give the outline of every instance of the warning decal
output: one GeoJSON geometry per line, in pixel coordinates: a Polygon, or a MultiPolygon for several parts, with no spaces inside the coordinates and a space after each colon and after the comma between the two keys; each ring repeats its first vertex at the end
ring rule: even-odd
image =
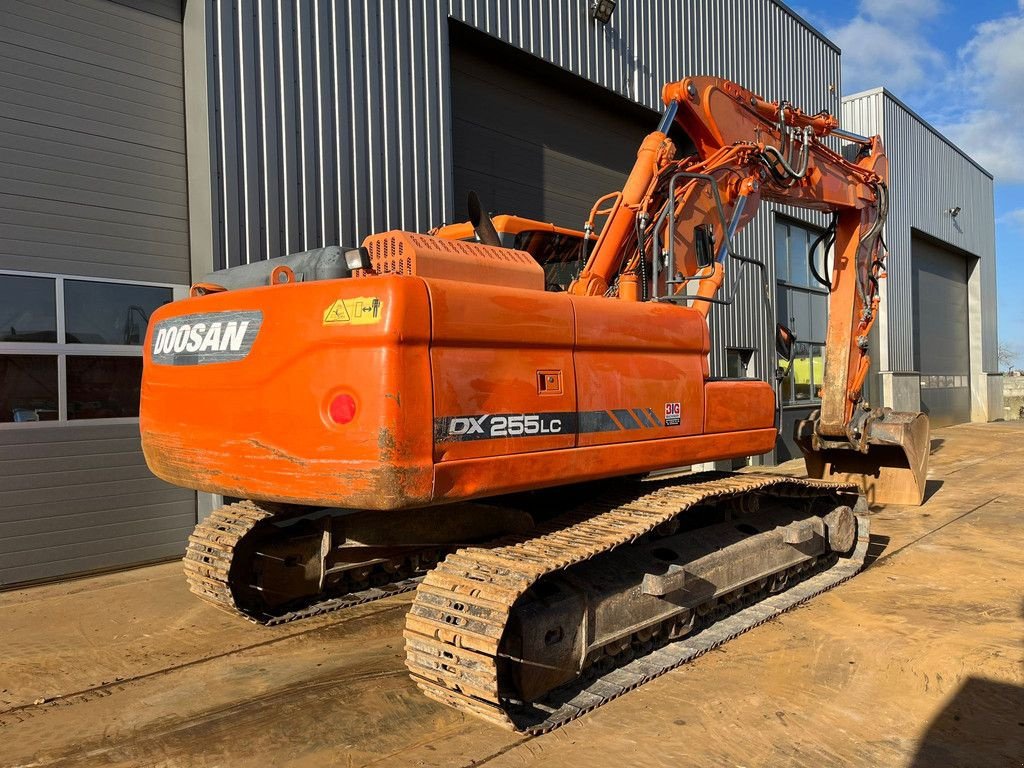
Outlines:
{"type": "Polygon", "coordinates": [[[346,299],[338,299],[323,312],[323,325],[347,324],[352,325],[366,325],[378,323],[382,318],[382,300],[375,297],[358,297],[346,299]]]}

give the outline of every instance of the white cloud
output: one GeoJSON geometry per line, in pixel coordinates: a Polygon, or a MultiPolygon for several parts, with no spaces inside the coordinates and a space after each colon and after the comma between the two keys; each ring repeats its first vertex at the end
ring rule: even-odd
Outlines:
{"type": "MultiPolygon", "coordinates": [[[[947,0],[860,0],[856,16],[838,27],[813,14],[825,31],[842,48],[843,90],[846,95],[882,85],[930,116],[937,127],[1003,183],[1024,183],[1024,0],[1019,0],[1004,16],[984,22],[972,29],[969,41],[955,54],[944,52],[930,42],[930,32],[939,17],[958,8],[947,0]]],[[[944,21],[957,23],[952,15],[944,21]]]]}
{"type": "Polygon", "coordinates": [[[914,89],[926,84],[945,63],[944,56],[921,38],[906,35],[881,23],[859,17],[843,27],[830,32],[830,36],[842,49],[844,92],[851,93],[882,85],[898,92],[914,89]]]}
{"type": "MultiPolygon", "coordinates": [[[[909,20],[934,18],[945,10],[944,3],[939,0],[861,0],[860,7],[861,14],[880,20],[909,20]]],[[[1024,0],[1018,1],[1024,3],[1024,0]]]]}
{"type": "MultiPolygon", "coordinates": [[[[1008,225],[1024,232],[1024,208],[1011,211],[997,218],[997,223],[1008,225]]],[[[1020,1],[1024,4],[1024,0],[1020,1]]]]}
{"type": "Polygon", "coordinates": [[[1019,99],[1024,91],[1024,9],[1021,14],[983,23],[976,28],[975,35],[960,53],[962,74],[966,81],[980,86],[993,98],[1002,100],[1019,99]]]}
{"type": "Polygon", "coordinates": [[[844,92],[851,93],[881,85],[902,93],[925,86],[934,80],[947,64],[942,52],[930,44],[924,34],[927,23],[942,13],[945,7],[940,0],[861,0],[858,15],[846,24],[838,27],[827,27],[826,32],[842,49],[844,92]]]}
{"type": "Polygon", "coordinates": [[[1024,50],[1024,0],[1019,0],[1021,13],[980,24],[976,29],[974,36],[960,52],[958,64],[944,89],[957,116],[944,122],[940,128],[1002,182],[1013,183],[1024,182],[1024,50]]]}
{"type": "Polygon", "coordinates": [[[1021,124],[1023,110],[1019,108],[1007,111],[1000,111],[984,108],[965,112],[958,121],[938,126],[940,130],[985,168],[996,177],[997,182],[1016,183],[1024,182],[1024,134],[1012,127],[1021,124]]]}

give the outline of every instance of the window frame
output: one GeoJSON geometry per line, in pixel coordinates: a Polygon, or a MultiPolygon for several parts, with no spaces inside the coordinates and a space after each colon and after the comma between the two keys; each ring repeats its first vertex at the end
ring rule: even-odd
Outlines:
{"type": "MultiPolygon", "coordinates": [[[[821,399],[817,394],[818,390],[823,384],[823,361],[820,368],[816,361],[820,359],[824,360],[825,343],[809,341],[796,342],[807,347],[807,355],[797,355],[794,347],[794,355],[788,362],[789,372],[780,385],[781,389],[780,395],[783,408],[812,408],[821,405],[821,399]],[[797,388],[793,366],[796,360],[806,357],[808,363],[809,387],[807,399],[801,399],[796,396],[797,388]],[[787,386],[792,395],[792,399],[786,399],[786,390],[787,386]],[[816,355],[816,350],[822,354],[816,355]]],[[[783,363],[780,358],[779,365],[783,363]]]]}
{"type": "MultiPolygon", "coordinates": [[[[808,266],[808,279],[807,284],[791,281],[790,261],[791,255],[787,247],[787,275],[785,279],[779,277],[777,266],[778,254],[773,252],[775,268],[776,283],[787,288],[793,288],[821,295],[828,296],[830,292],[816,281],[811,274],[808,266]]],[[[773,228],[779,224],[784,224],[789,227],[795,226],[804,230],[809,235],[817,236],[825,233],[825,229],[821,227],[784,214],[776,213],[773,228]]],[[[830,260],[826,258],[823,267],[827,272],[830,260]]],[[[777,242],[774,238],[774,230],[772,247],[775,248],[777,242]]],[[[805,262],[807,254],[803,254],[805,262]]],[[[813,238],[808,237],[808,243],[813,238]]]]}
{"type": "Polygon", "coordinates": [[[42,355],[57,357],[58,418],[54,420],[33,422],[0,422],[0,430],[15,429],[36,429],[57,427],[138,423],[138,417],[121,417],[69,420],[67,412],[68,401],[67,388],[67,356],[94,357],[142,356],[144,345],[98,344],[68,343],[66,335],[64,281],[68,280],[163,288],[171,289],[171,300],[176,301],[188,297],[189,289],[187,285],[161,282],[98,277],[76,274],[52,273],[6,269],[0,268],[0,277],[7,276],[40,277],[54,280],[56,307],[57,342],[0,342],[0,355],[42,355]]]}
{"type": "MultiPolygon", "coordinates": [[[[817,295],[826,298],[824,338],[819,339],[798,339],[799,342],[807,345],[809,349],[808,357],[810,380],[810,397],[805,400],[796,399],[796,382],[791,378],[788,384],[794,399],[786,399],[785,388],[780,384],[781,408],[786,409],[805,409],[820,406],[821,400],[816,394],[823,381],[823,370],[816,370],[814,349],[821,349],[823,359],[827,335],[828,317],[828,299],[830,292],[814,280],[808,269],[808,282],[804,284],[790,280],[792,254],[788,251],[788,236],[787,239],[787,275],[785,280],[778,276],[778,253],[773,251],[773,262],[775,270],[776,297],[780,288],[792,295],[803,294],[810,296],[817,295]]],[[[796,227],[804,230],[808,237],[807,243],[825,231],[822,227],[776,211],[773,223],[773,232],[772,247],[776,248],[778,243],[777,228],[780,224],[790,228],[796,227]]],[[[826,257],[823,267],[827,272],[830,260],[826,257]]],[[[778,320],[779,309],[776,305],[775,312],[778,320]]],[[[796,356],[788,362],[792,366],[796,356]]],[[[789,326],[789,317],[784,320],[789,326]]],[[[790,367],[790,376],[794,375],[790,367]]]]}

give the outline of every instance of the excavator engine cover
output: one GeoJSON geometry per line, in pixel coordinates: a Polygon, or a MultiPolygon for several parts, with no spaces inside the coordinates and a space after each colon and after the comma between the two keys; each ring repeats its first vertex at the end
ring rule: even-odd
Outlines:
{"type": "Polygon", "coordinates": [[[808,477],[854,483],[859,486],[870,504],[920,505],[924,498],[930,442],[929,418],[923,413],[894,411],[884,407],[875,411],[865,422],[866,435],[859,447],[848,441],[833,441],[815,434],[817,414],[797,423],[794,437],[804,456],[808,477]]]}
{"type": "Polygon", "coordinates": [[[400,275],[415,275],[426,278],[439,278],[467,283],[544,291],[544,270],[528,252],[475,243],[467,243],[416,233],[396,230],[366,237],[363,244],[369,253],[372,270],[356,271],[356,277],[391,274],[400,275]]]}

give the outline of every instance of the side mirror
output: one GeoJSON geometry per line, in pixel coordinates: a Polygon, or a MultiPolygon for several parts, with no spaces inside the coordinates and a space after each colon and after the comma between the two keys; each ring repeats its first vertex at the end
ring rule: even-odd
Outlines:
{"type": "Polygon", "coordinates": [[[792,359],[792,352],[793,346],[796,341],[796,336],[790,329],[781,323],[777,323],[776,332],[776,349],[779,357],[788,361],[792,359]]]}
{"type": "Polygon", "coordinates": [[[715,261],[714,246],[714,236],[713,231],[709,225],[701,225],[694,228],[694,237],[695,259],[698,267],[703,269],[712,265],[715,261]]]}

